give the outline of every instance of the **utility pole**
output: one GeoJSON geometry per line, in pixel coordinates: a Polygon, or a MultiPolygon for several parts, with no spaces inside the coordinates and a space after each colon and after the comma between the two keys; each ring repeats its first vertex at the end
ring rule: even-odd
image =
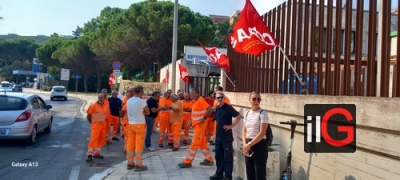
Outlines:
{"type": "Polygon", "coordinates": [[[171,88],[174,93],[176,91],[175,87],[176,83],[176,68],[177,50],[178,30],[178,0],[175,0],[174,7],[174,12],[173,29],[173,36],[172,53],[172,73],[171,88]]]}

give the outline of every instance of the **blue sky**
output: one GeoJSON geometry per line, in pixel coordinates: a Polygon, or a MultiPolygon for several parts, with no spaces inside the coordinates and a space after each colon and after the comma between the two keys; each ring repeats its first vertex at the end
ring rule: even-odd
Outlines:
{"type": "MultiPolygon", "coordinates": [[[[0,34],[4,34],[13,33],[21,35],[50,35],[55,32],[62,35],[71,35],[73,30],[75,30],[77,26],[81,26],[92,18],[97,17],[102,9],[107,6],[113,7],[128,8],[133,3],[139,2],[144,0],[0,0],[0,17],[4,17],[4,20],[0,20],[0,34]]],[[[230,15],[236,10],[240,10],[244,7],[245,0],[179,0],[179,4],[187,6],[192,10],[200,13],[204,15],[214,14],[215,15],[230,15]]],[[[260,14],[263,14],[286,0],[251,0],[260,14]]]]}

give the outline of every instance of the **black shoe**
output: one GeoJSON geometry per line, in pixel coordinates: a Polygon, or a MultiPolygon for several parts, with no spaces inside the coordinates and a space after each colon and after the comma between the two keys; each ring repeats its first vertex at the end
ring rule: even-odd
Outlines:
{"type": "Polygon", "coordinates": [[[215,149],[213,149],[212,152],[215,152],[215,149]]]}
{"type": "Polygon", "coordinates": [[[88,155],[88,158],[87,156],[86,162],[92,162],[93,161],[92,156],[93,155],[88,155]]]}
{"type": "Polygon", "coordinates": [[[93,158],[100,159],[104,159],[104,156],[100,155],[94,155],[93,158]]]}
{"type": "Polygon", "coordinates": [[[210,145],[215,145],[215,142],[211,140],[209,142],[210,145]]]}
{"type": "Polygon", "coordinates": [[[214,175],[209,177],[209,180],[222,180],[223,178],[223,176],[222,175],[214,174],[214,175]]]}
{"type": "Polygon", "coordinates": [[[131,169],[135,168],[135,165],[127,164],[127,170],[131,170],[131,169]]]}
{"type": "Polygon", "coordinates": [[[180,149],[178,148],[173,148],[172,151],[178,151],[180,149]]]}
{"type": "Polygon", "coordinates": [[[193,166],[191,164],[181,163],[180,163],[177,165],[181,168],[190,168],[193,166]]]}
{"type": "Polygon", "coordinates": [[[159,144],[159,147],[162,148],[163,148],[163,144],[159,144]]]}
{"type": "Polygon", "coordinates": [[[134,170],[136,172],[144,171],[148,170],[147,166],[142,165],[140,166],[136,166],[134,170]]]}
{"type": "Polygon", "coordinates": [[[185,144],[187,144],[187,140],[183,140],[183,144],[187,145],[185,144]]]}
{"type": "Polygon", "coordinates": [[[210,161],[205,159],[205,161],[204,159],[201,163],[200,161],[200,165],[205,166],[212,166],[214,163],[210,161]]]}
{"type": "Polygon", "coordinates": [[[113,137],[112,140],[116,141],[120,141],[119,140],[117,137],[113,137]]]}

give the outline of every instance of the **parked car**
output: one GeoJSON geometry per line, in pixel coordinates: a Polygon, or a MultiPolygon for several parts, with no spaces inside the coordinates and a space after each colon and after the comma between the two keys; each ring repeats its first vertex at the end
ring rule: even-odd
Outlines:
{"type": "Polygon", "coordinates": [[[0,121],[0,139],[24,139],[28,145],[33,145],[36,141],[36,137],[37,133],[43,131],[46,133],[50,133],[51,131],[53,118],[52,114],[50,110],[52,107],[51,105],[47,105],[43,99],[40,96],[32,94],[18,93],[11,92],[6,94],[0,94],[0,112],[1,116],[0,121]]]}
{"type": "Polygon", "coordinates": [[[0,92],[12,92],[13,90],[11,83],[10,83],[7,81],[2,81],[0,85],[0,92]]]}
{"type": "Polygon", "coordinates": [[[14,85],[12,89],[14,93],[15,92],[22,92],[23,90],[21,85],[14,85]]]}
{"type": "Polygon", "coordinates": [[[51,89],[51,94],[50,98],[52,102],[54,100],[60,98],[66,101],[67,101],[68,97],[68,94],[66,88],[63,86],[53,86],[52,91],[51,89]]]}

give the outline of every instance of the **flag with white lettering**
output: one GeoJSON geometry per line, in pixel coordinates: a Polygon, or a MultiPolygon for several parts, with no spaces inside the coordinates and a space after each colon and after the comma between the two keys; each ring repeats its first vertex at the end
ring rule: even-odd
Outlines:
{"type": "Polygon", "coordinates": [[[198,40],[197,40],[200,45],[209,57],[211,61],[219,67],[221,68],[225,68],[229,73],[230,70],[230,62],[228,56],[220,51],[217,47],[205,48],[202,43],[198,40]]]}
{"type": "Polygon", "coordinates": [[[110,88],[112,88],[116,83],[116,78],[115,78],[113,73],[112,72],[109,76],[109,82],[108,83],[110,88]]]}
{"type": "Polygon", "coordinates": [[[161,81],[164,83],[168,82],[169,76],[169,71],[167,68],[166,74],[163,80],[161,81]]]}
{"type": "Polygon", "coordinates": [[[187,83],[188,81],[189,83],[189,75],[187,70],[183,65],[179,64],[180,75],[182,80],[183,81],[187,83]]]}
{"type": "Polygon", "coordinates": [[[238,21],[235,23],[232,34],[228,35],[228,40],[230,41],[233,48],[236,52],[248,54],[253,55],[260,55],[267,50],[271,50],[279,45],[279,44],[270,31],[257,11],[254,7],[250,0],[246,0],[246,3],[243,9],[240,13],[238,21]]]}

